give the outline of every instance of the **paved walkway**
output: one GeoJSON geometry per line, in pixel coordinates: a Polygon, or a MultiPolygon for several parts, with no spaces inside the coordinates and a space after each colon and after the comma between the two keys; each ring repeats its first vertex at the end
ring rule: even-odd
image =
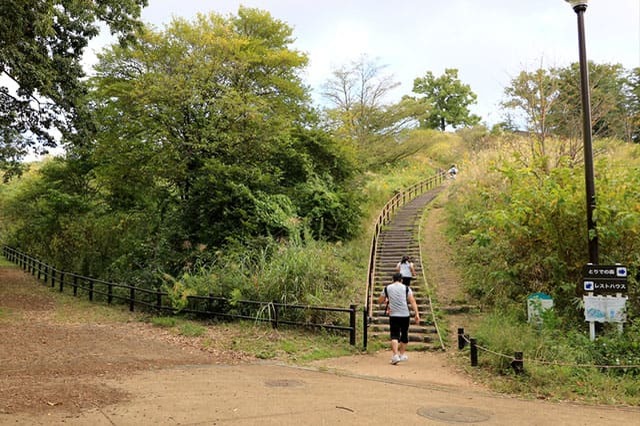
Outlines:
{"type": "Polygon", "coordinates": [[[65,425],[297,425],[435,425],[458,424],[507,425],[625,425],[638,424],[640,409],[599,407],[534,400],[528,401],[496,395],[470,383],[462,375],[458,378],[435,377],[429,374],[434,359],[428,354],[412,353],[409,362],[394,366],[388,365],[388,353],[382,352],[372,356],[358,356],[320,362],[315,366],[306,368],[269,364],[190,366],[140,373],[119,381],[102,382],[128,392],[130,396],[128,403],[87,411],[79,415],[70,416],[58,413],[30,418],[0,415],[0,424],[65,425]]]}

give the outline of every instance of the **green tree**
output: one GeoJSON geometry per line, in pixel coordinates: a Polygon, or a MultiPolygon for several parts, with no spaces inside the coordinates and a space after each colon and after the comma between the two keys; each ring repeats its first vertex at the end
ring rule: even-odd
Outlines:
{"type": "MultiPolygon", "coordinates": [[[[565,153],[574,158],[579,152],[580,144],[575,142],[582,138],[582,106],[579,64],[575,63],[567,67],[546,69],[540,68],[533,72],[522,71],[505,89],[505,99],[502,104],[506,111],[514,111],[524,118],[528,129],[541,144],[540,154],[545,155],[544,142],[549,135],[561,136],[569,140],[565,153]]],[[[635,101],[633,95],[633,75],[626,72],[620,64],[597,64],[589,61],[590,97],[591,101],[592,129],[594,137],[616,137],[629,141],[633,132],[633,110],[635,101]]]]}
{"type": "MultiPolygon", "coordinates": [[[[628,111],[626,94],[628,83],[626,72],[621,64],[600,64],[588,62],[592,121],[591,126],[594,137],[616,137],[626,140],[630,140],[626,132],[628,116],[628,111]]],[[[570,138],[579,139],[582,135],[582,107],[579,63],[574,63],[569,66],[553,70],[559,82],[558,104],[552,109],[550,118],[556,134],[570,138]]]]}
{"type": "Polygon", "coordinates": [[[628,113],[627,130],[626,132],[630,140],[636,143],[640,142],[640,67],[637,67],[630,71],[629,70],[628,79],[628,91],[626,92],[627,98],[627,109],[628,113]]]}
{"type": "MultiPolygon", "coordinates": [[[[300,222],[310,215],[318,221],[318,209],[295,189],[320,177],[332,192],[344,192],[354,168],[348,153],[320,135],[307,90],[300,77],[307,60],[304,54],[291,48],[293,29],[267,12],[241,7],[237,16],[200,15],[192,22],[177,18],[162,32],[149,30],[140,35],[139,44],[115,47],[101,55],[93,85],[92,102],[95,106],[97,133],[92,153],[96,175],[114,207],[132,209],[147,201],[140,193],[153,192],[164,216],[161,220],[165,234],[173,247],[218,246],[230,240],[242,240],[263,235],[286,236],[296,232],[300,222]]],[[[332,239],[342,239],[354,230],[345,224],[351,217],[325,208],[322,214],[343,222],[331,227],[314,226],[317,234],[332,239]]],[[[346,211],[357,211],[357,205],[347,196],[338,200],[346,211]]]]}
{"type": "Polygon", "coordinates": [[[359,59],[334,70],[331,77],[324,83],[322,95],[332,104],[325,112],[331,127],[338,138],[353,145],[359,154],[362,163],[366,166],[373,166],[404,158],[414,154],[420,147],[409,144],[403,136],[404,132],[413,126],[421,108],[415,100],[407,97],[396,103],[389,102],[389,96],[399,85],[392,75],[383,73],[386,67],[364,55],[359,59]]]}
{"type": "MultiPolygon", "coordinates": [[[[138,20],[142,7],[147,6],[147,0],[109,0],[93,1],[71,0],[3,0],[0,4],[0,77],[0,128],[11,128],[11,132],[0,132],[0,144],[4,147],[16,146],[8,155],[23,155],[25,143],[39,151],[56,145],[55,130],[68,133],[75,129],[74,122],[80,112],[78,101],[84,91],[82,79],[84,74],[81,64],[82,55],[89,40],[99,34],[99,22],[106,23],[112,32],[119,35],[121,42],[131,41],[140,24],[138,20]]],[[[6,155],[6,149],[2,149],[0,155],[6,155]]]]}
{"type": "Polygon", "coordinates": [[[521,71],[518,76],[512,79],[509,86],[505,88],[504,92],[507,98],[501,103],[505,109],[518,111],[525,118],[527,125],[527,129],[543,142],[550,132],[549,114],[560,93],[558,89],[559,84],[557,76],[552,73],[552,71],[541,68],[533,72],[521,71]]]}
{"type": "Polygon", "coordinates": [[[418,99],[424,105],[423,109],[428,112],[425,118],[420,119],[421,127],[444,130],[449,126],[455,128],[461,126],[472,126],[479,123],[480,118],[469,111],[469,106],[476,102],[477,97],[468,84],[464,84],[458,79],[458,69],[445,69],[445,73],[439,77],[435,77],[431,71],[426,72],[425,76],[414,80],[413,92],[424,96],[418,99]]]}

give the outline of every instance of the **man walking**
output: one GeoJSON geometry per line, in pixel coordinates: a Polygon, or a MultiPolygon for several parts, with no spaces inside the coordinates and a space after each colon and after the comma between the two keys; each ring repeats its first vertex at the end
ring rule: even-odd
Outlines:
{"type": "Polygon", "coordinates": [[[383,303],[386,299],[388,301],[391,347],[393,354],[391,360],[391,364],[395,365],[401,361],[407,361],[408,357],[405,353],[408,342],[408,333],[411,317],[409,309],[409,303],[415,314],[415,322],[419,325],[420,319],[417,304],[410,287],[402,284],[402,273],[395,273],[393,276],[393,282],[385,287],[379,297],[379,303],[383,303]]]}

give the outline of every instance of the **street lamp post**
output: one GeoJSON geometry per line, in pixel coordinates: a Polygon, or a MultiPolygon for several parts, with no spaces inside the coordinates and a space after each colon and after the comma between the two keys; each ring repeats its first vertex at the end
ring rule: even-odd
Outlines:
{"type": "Polygon", "coordinates": [[[595,265],[599,263],[597,230],[595,224],[593,213],[596,207],[596,200],[594,178],[591,120],[591,111],[588,64],[586,56],[584,22],[584,14],[587,8],[588,0],[565,0],[570,4],[577,15],[579,47],[579,59],[581,79],[581,91],[583,115],[583,132],[585,173],[588,235],[589,262],[595,265]]]}

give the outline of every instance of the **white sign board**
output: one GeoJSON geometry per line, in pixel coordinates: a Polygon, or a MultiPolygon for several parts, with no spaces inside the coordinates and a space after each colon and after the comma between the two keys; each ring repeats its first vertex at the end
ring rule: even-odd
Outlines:
{"type": "Polygon", "coordinates": [[[585,311],[585,321],[592,322],[611,322],[622,323],[626,322],[626,305],[627,297],[595,296],[583,296],[585,311]]]}
{"type": "Polygon", "coordinates": [[[554,304],[553,300],[550,295],[542,293],[535,293],[527,297],[527,301],[528,321],[530,322],[534,321],[538,323],[541,321],[541,316],[543,312],[549,309],[553,308],[554,304]]]}

